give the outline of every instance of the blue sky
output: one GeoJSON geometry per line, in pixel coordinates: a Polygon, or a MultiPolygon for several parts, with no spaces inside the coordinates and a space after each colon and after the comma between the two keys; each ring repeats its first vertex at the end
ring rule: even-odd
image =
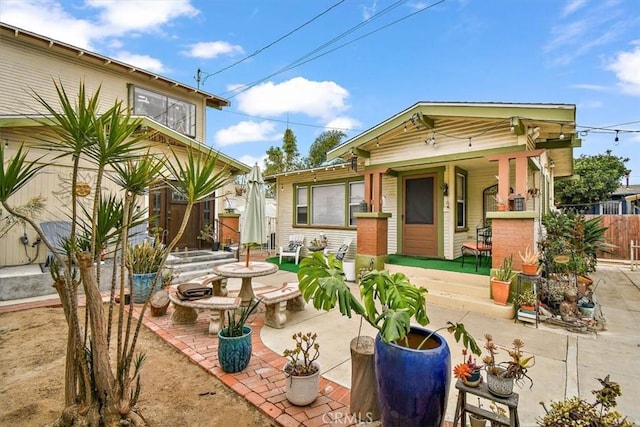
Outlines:
{"type": "Polygon", "coordinates": [[[610,148],[615,155],[630,158],[631,184],[640,184],[640,0],[431,0],[427,1],[323,0],[306,1],[282,0],[254,1],[247,0],[69,1],[0,0],[0,21],[109,56],[196,87],[196,69],[202,69],[200,88],[231,100],[232,106],[221,111],[209,110],[206,143],[250,165],[261,160],[270,146],[280,146],[287,123],[294,133],[303,156],[322,129],[339,128],[352,137],[419,101],[558,103],[577,104],[577,128],[582,131],[583,146],[576,154],[598,154],[610,148]],[[620,141],[614,141],[616,129],[620,141]]]}

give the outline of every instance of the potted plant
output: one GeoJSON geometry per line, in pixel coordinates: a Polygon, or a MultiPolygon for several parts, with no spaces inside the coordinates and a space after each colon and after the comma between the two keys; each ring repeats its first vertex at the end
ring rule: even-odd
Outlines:
{"type": "MultiPolygon", "coordinates": [[[[359,290],[362,303],[351,291],[346,282],[341,263],[331,252],[326,258],[320,251],[302,259],[298,273],[299,287],[306,302],[312,300],[316,309],[330,310],[337,306],[343,316],[351,317],[354,312],[378,330],[375,342],[374,362],[379,408],[383,425],[388,426],[400,425],[409,426],[440,425],[444,418],[451,373],[451,359],[449,347],[443,337],[434,331],[410,324],[413,319],[421,326],[428,326],[425,297],[428,290],[413,285],[403,273],[391,274],[387,271],[370,271],[362,277],[359,284],[359,290]],[[426,401],[434,404],[425,405],[426,401]]],[[[462,324],[449,322],[445,328],[475,354],[480,354],[481,350],[462,324]]]]}
{"type": "Polygon", "coordinates": [[[316,399],[319,387],[320,369],[319,365],[316,361],[319,356],[319,345],[316,341],[318,335],[310,332],[306,333],[298,332],[293,335],[293,339],[295,343],[295,347],[291,349],[287,349],[282,353],[288,360],[283,369],[286,378],[285,385],[285,393],[288,401],[294,405],[299,406],[305,406],[310,404],[316,399]]]}
{"type": "Polygon", "coordinates": [[[458,364],[454,367],[454,377],[463,381],[466,386],[473,387],[477,387],[480,383],[482,379],[481,376],[481,367],[476,364],[476,360],[470,353],[467,357],[467,348],[463,349],[462,348],[463,362],[458,364]]]}
{"type": "Polygon", "coordinates": [[[134,303],[144,303],[150,296],[156,281],[157,272],[164,261],[166,253],[166,246],[157,239],[154,239],[153,243],[147,240],[142,243],[127,247],[126,257],[126,263],[131,275],[132,286],[131,287],[132,298],[134,303]]]}
{"type": "Polygon", "coordinates": [[[609,374],[603,379],[598,379],[602,386],[601,390],[593,390],[592,393],[595,397],[595,403],[590,403],[577,396],[570,398],[566,398],[560,401],[552,402],[549,410],[544,402],[540,402],[545,411],[545,416],[538,420],[538,425],[542,427],[569,426],[579,425],[598,426],[606,426],[629,427],[636,426],[633,422],[629,420],[613,409],[617,405],[616,398],[622,396],[621,388],[619,384],[609,380],[609,374]]]}
{"type": "Polygon", "coordinates": [[[513,270],[513,255],[503,258],[502,266],[494,271],[490,282],[492,295],[496,304],[502,305],[506,305],[509,295],[511,281],[515,276],[516,274],[513,270]]]}
{"type": "Polygon", "coordinates": [[[528,289],[525,291],[520,293],[516,299],[516,302],[521,310],[535,311],[535,306],[537,302],[537,296],[533,289],[528,289]]]}
{"type": "Polygon", "coordinates": [[[257,299],[239,309],[227,314],[227,326],[218,332],[218,359],[221,368],[224,372],[231,373],[240,372],[248,366],[251,357],[252,347],[251,340],[252,332],[252,328],[246,325],[248,318],[257,308],[261,300],[257,299]]]}
{"type": "Polygon", "coordinates": [[[538,274],[539,266],[539,253],[532,251],[528,245],[523,256],[523,254],[519,251],[519,255],[522,261],[522,270],[523,274],[528,275],[534,276],[538,274]]]}
{"type": "Polygon", "coordinates": [[[533,385],[533,380],[527,375],[528,369],[535,365],[535,355],[525,357],[521,351],[524,346],[524,342],[517,338],[513,340],[512,349],[502,349],[508,353],[510,360],[501,363],[496,362],[496,358],[499,348],[494,342],[491,334],[485,334],[486,343],[485,348],[489,354],[482,358],[487,374],[487,385],[490,392],[495,395],[501,397],[508,397],[512,394],[514,382],[520,386],[525,378],[530,381],[530,389],[533,385]]]}
{"type": "Polygon", "coordinates": [[[217,232],[216,228],[211,224],[207,224],[200,230],[200,234],[197,239],[207,242],[211,243],[211,251],[220,251],[220,243],[217,232]]]}

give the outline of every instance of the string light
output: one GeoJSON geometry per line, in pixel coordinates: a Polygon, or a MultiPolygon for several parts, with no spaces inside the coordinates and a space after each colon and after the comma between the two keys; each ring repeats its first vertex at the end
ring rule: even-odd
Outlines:
{"type": "Polygon", "coordinates": [[[380,138],[376,137],[376,148],[379,148],[380,146],[379,139],[380,138]]]}
{"type": "Polygon", "coordinates": [[[565,139],[565,135],[563,131],[563,124],[561,124],[560,127],[560,132],[559,139],[561,140],[565,139]]]}
{"type": "Polygon", "coordinates": [[[468,147],[471,148],[472,146],[472,139],[473,138],[469,137],[469,142],[468,147]]]}
{"type": "Polygon", "coordinates": [[[407,126],[405,122],[404,126],[404,130],[402,131],[407,132],[407,126]]]}
{"type": "Polygon", "coordinates": [[[619,135],[619,130],[617,130],[616,129],[615,134],[614,142],[618,143],[619,142],[619,138],[618,133],[619,135]]]}

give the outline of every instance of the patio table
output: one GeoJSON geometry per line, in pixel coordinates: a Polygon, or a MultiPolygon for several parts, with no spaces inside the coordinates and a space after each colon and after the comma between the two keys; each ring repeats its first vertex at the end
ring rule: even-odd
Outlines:
{"type": "Polygon", "coordinates": [[[272,263],[251,261],[247,267],[245,261],[218,265],[213,267],[214,272],[222,277],[233,278],[241,278],[242,282],[240,292],[238,296],[240,297],[243,305],[248,305],[255,297],[252,285],[252,278],[256,277],[269,275],[274,273],[278,270],[278,266],[272,263]]]}

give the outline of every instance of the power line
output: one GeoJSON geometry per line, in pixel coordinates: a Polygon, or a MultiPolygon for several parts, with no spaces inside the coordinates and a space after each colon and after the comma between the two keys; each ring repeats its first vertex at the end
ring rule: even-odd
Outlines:
{"type": "Polygon", "coordinates": [[[204,83],[209,77],[214,76],[240,64],[253,57],[254,57],[288,37],[319,18],[338,6],[346,0],[340,0],[319,14],[295,28],[279,38],[263,47],[257,50],[251,54],[235,62],[212,73],[203,73],[207,75],[201,80],[200,76],[202,73],[199,68],[196,79],[199,88],[200,80],[204,86],[204,83]]]}
{"type": "Polygon", "coordinates": [[[438,5],[447,0],[441,0],[420,9],[410,14],[396,20],[375,30],[365,34],[357,38],[343,44],[331,50],[307,59],[308,57],[343,38],[365,25],[382,16],[406,1],[407,0],[400,0],[363,22],[355,26],[344,32],[299,58],[290,64],[267,76],[251,83],[223,93],[223,94],[236,92],[227,98],[232,98],[246,91],[260,83],[274,76],[290,70],[304,64],[308,63],[327,54],[335,51],[398,23],[415,15],[438,5]]]}

